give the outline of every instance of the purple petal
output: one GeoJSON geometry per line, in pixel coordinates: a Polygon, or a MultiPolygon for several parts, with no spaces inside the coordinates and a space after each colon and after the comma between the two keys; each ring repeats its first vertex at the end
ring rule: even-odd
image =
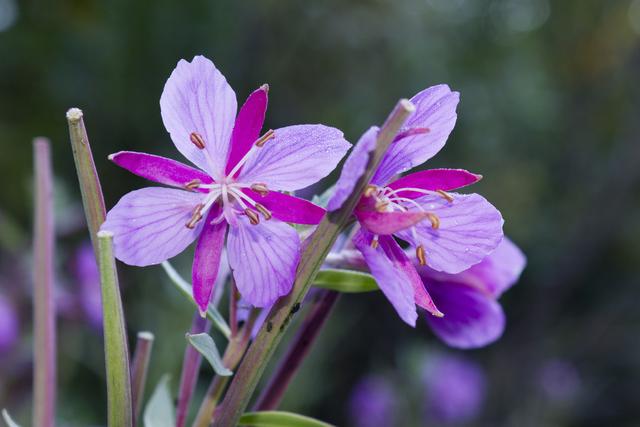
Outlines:
{"type": "Polygon", "coordinates": [[[200,203],[204,196],[200,193],[164,188],[145,188],[128,193],[122,197],[116,205],[108,212],[106,220],[100,229],[111,231],[114,235],[114,251],[116,258],[129,265],[144,266],[160,263],[182,252],[200,233],[203,221],[199,222],[194,229],[190,229],[185,226],[192,217],[192,213],[196,205],[200,203]]]}
{"type": "Polygon", "coordinates": [[[491,297],[469,286],[453,282],[440,282],[426,279],[425,284],[429,293],[437,305],[446,315],[441,318],[427,315],[427,321],[436,335],[450,346],[464,349],[481,347],[492,343],[502,335],[505,325],[505,317],[500,304],[491,297]]]}
{"type": "Polygon", "coordinates": [[[74,273],[79,285],[78,294],[78,298],[82,310],[86,318],[91,326],[98,330],[102,330],[103,320],[101,298],[100,276],[98,267],[91,243],[87,242],[78,248],[75,254],[74,265],[74,273]]]}
{"type": "Polygon", "coordinates": [[[430,221],[424,221],[414,227],[415,232],[408,230],[400,231],[397,235],[415,247],[422,245],[425,250],[427,265],[435,270],[450,273],[458,273],[481,261],[497,247],[503,238],[502,226],[503,222],[500,212],[481,196],[476,194],[465,195],[450,193],[454,200],[450,202],[439,196],[425,196],[414,200],[420,204],[425,211],[435,214],[439,219],[439,228],[433,229],[430,221]]]}
{"type": "Polygon", "coordinates": [[[276,129],[274,138],[270,140],[261,148],[255,150],[245,164],[237,180],[244,183],[265,183],[272,190],[292,191],[306,187],[327,176],[337,165],[349,148],[349,143],[343,138],[343,134],[340,130],[322,125],[297,125],[276,129]]]}
{"type": "Polygon", "coordinates": [[[225,173],[228,174],[233,168],[245,155],[251,148],[260,135],[260,132],[263,126],[268,100],[268,85],[263,85],[258,89],[251,93],[239,111],[236,119],[231,138],[231,147],[225,173]]]}
{"type": "Polygon", "coordinates": [[[375,234],[384,235],[392,234],[412,226],[427,218],[427,213],[415,210],[404,212],[382,212],[363,210],[364,211],[356,210],[355,214],[362,227],[375,234]]]}
{"type": "Polygon", "coordinates": [[[368,129],[360,138],[353,148],[342,169],[341,174],[334,187],[334,193],[328,204],[327,209],[329,212],[339,209],[352,192],[359,178],[364,174],[369,158],[369,154],[375,149],[379,128],[374,126],[368,129]]]}
{"type": "MultiPolygon", "coordinates": [[[[478,182],[483,176],[475,174],[462,169],[432,169],[417,172],[407,175],[390,183],[388,187],[395,190],[403,188],[417,188],[434,191],[439,190],[449,191],[464,187],[478,182]]],[[[420,197],[424,194],[418,192],[402,191],[395,194],[401,197],[416,198],[420,197]]]]}
{"type": "Polygon", "coordinates": [[[407,258],[391,236],[380,236],[378,247],[374,249],[371,245],[373,234],[361,229],[356,234],[353,239],[353,243],[363,255],[371,273],[374,277],[383,293],[391,303],[403,321],[410,325],[415,327],[417,313],[414,298],[414,287],[406,270],[414,267],[398,262],[399,252],[407,258]]]}
{"type": "Polygon", "coordinates": [[[408,170],[423,163],[435,155],[444,145],[456,122],[456,109],[459,99],[459,93],[450,91],[448,85],[438,85],[429,88],[415,95],[410,101],[416,106],[416,111],[407,121],[403,127],[403,132],[406,136],[394,141],[383,159],[371,183],[379,185],[384,185],[395,175],[408,170]],[[428,129],[426,133],[415,133],[405,131],[413,128],[428,129]]]}
{"type": "Polygon", "coordinates": [[[325,213],[324,209],[306,200],[300,198],[277,192],[270,192],[264,196],[249,189],[245,189],[244,192],[255,201],[265,206],[272,213],[273,217],[282,221],[291,223],[315,225],[320,223],[325,213]]]}
{"type": "Polygon", "coordinates": [[[204,225],[195,249],[192,271],[193,295],[201,314],[206,313],[217,278],[223,250],[225,233],[227,228],[227,223],[223,221],[217,224],[211,224],[211,220],[218,216],[221,210],[220,208],[212,208],[204,221],[204,225]]]}
{"type": "Polygon", "coordinates": [[[197,56],[190,62],[180,60],[165,85],[160,101],[162,118],[165,126],[178,150],[189,160],[219,181],[222,177],[224,171],[237,109],[236,95],[224,77],[210,60],[202,56],[197,56]],[[205,149],[201,150],[190,141],[191,132],[199,133],[205,141],[205,149]],[[204,151],[209,153],[209,161],[204,151]]]}
{"type": "Polygon", "coordinates": [[[19,338],[19,319],[18,314],[12,303],[2,295],[0,293],[0,355],[6,351],[10,350],[19,338]]]}
{"type": "Polygon", "coordinates": [[[158,183],[181,188],[193,180],[198,180],[205,184],[209,184],[214,181],[205,173],[201,171],[174,160],[159,156],[144,153],[128,151],[122,151],[110,155],[109,159],[119,166],[137,175],[158,183]]]}
{"type": "Polygon", "coordinates": [[[278,220],[261,221],[258,225],[251,225],[244,215],[238,217],[237,225],[229,228],[227,247],[229,261],[237,287],[243,297],[251,304],[257,307],[264,307],[272,303],[281,296],[289,293],[292,287],[300,254],[300,241],[297,233],[294,228],[278,220]]]}

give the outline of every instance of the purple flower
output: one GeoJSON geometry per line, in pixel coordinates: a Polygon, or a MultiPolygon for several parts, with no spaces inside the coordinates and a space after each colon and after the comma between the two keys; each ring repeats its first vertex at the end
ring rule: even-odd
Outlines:
{"type": "Polygon", "coordinates": [[[134,152],[120,152],[109,156],[116,164],[142,177],[177,188],[147,188],[126,194],[108,214],[103,229],[114,233],[114,250],[117,258],[130,265],[144,266],[159,263],[178,254],[197,239],[192,271],[194,297],[201,311],[205,312],[214,287],[226,234],[228,258],[237,287],[245,299],[255,306],[264,307],[291,290],[300,251],[300,242],[297,231],[286,223],[318,224],[325,211],[307,201],[280,192],[297,190],[311,185],[331,172],[349,147],[340,130],[322,125],[299,125],[270,130],[260,137],[267,105],[268,86],[264,85],[251,94],[236,116],[237,104],[235,93],[211,61],[199,55],[190,62],[181,60],[167,81],[160,102],[163,121],[177,149],[199,169],[159,156],[134,152]]]}
{"type": "MultiPolygon", "coordinates": [[[[478,263],[496,248],[502,239],[502,218],[499,211],[478,194],[463,195],[448,192],[477,182],[481,177],[461,169],[437,169],[421,171],[393,180],[394,176],[421,164],[436,154],[444,145],[455,124],[459,93],[450,91],[447,85],[437,85],[420,92],[411,99],[416,109],[390,147],[355,210],[361,228],[354,237],[354,244],[362,253],[381,289],[404,321],[414,327],[417,318],[416,305],[425,309],[435,316],[443,316],[422,283],[417,272],[393,236],[408,242],[415,250],[420,263],[438,271],[458,273],[478,263]]],[[[369,154],[374,148],[379,129],[373,126],[363,135],[346,162],[334,194],[328,205],[330,211],[340,207],[365,169],[369,154]]]]}
{"type": "Polygon", "coordinates": [[[0,354],[7,352],[11,349],[18,338],[19,334],[19,321],[17,313],[15,309],[8,299],[1,295],[0,296],[0,354]]]}
{"type": "Polygon", "coordinates": [[[98,268],[91,243],[87,242],[78,248],[75,254],[74,264],[75,276],[78,282],[77,296],[80,307],[84,316],[92,327],[101,330],[103,322],[102,311],[101,296],[100,277],[98,268]]]}
{"type": "Polygon", "coordinates": [[[448,355],[428,359],[425,366],[424,377],[424,383],[426,391],[426,416],[443,423],[458,423],[470,421],[478,415],[484,402],[486,391],[486,377],[484,372],[478,364],[466,359],[448,355]]]}
{"type": "Polygon", "coordinates": [[[505,316],[501,306],[497,300],[503,292],[516,283],[526,264],[526,257],[515,244],[505,237],[496,250],[479,263],[459,274],[449,274],[438,272],[427,267],[420,268],[419,272],[425,286],[437,306],[445,312],[446,316],[441,318],[427,316],[427,321],[434,333],[450,346],[464,349],[481,347],[492,343],[502,335],[505,327],[505,316]]]}
{"type": "Polygon", "coordinates": [[[395,414],[397,407],[397,403],[396,399],[397,393],[393,388],[383,377],[375,376],[369,376],[360,381],[355,387],[350,397],[349,406],[350,417],[352,425],[359,427],[385,427],[395,425],[395,414]]]}

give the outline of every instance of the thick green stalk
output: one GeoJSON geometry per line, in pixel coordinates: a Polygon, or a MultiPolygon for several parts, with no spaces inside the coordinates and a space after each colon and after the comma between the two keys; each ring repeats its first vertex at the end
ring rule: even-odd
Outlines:
{"type": "Polygon", "coordinates": [[[108,403],[108,427],[129,427],[133,425],[132,395],[131,389],[129,359],[123,311],[118,284],[116,279],[117,275],[113,252],[112,233],[105,231],[101,231],[97,233],[98,247],[98,263],[100,272],[103,310],[104,338],[108,403]]]}
{"type": "Polygon", "coordinates": [[[55,421],[56,381],[56,343],[55,310],[53,282],[54,233],[53,214],[53,181],[50,148],[49,141],[45,138],[36,138],[34,142],[35,196],[35,210],[34,220],[35,224],[34,247],[34,291],[33,295],[34,305],[34,410],[33,426],[52,427],[55,421]]]}
{"type": "Polygon", "coordinates": [[[137,425],[140,416],[143,402],[147,375],[154,339],[153,333],[146,331],[138,332],[136,345],[133,359],[131,369],[132,404],[134,411],[134,421],[137,425]]]}
{"type": "Polygon", "coordinates": [[[289,325],[291,318],[300,305],[319,269],[334,243],[338,235],[350,219],[352,212],[391,143],[406,120],[415,108],[409,100],[400,100],[379,132],[375,150],[370,156],[365,173],[358,181],[351,195],[339,210],[327,214],[314,233],[308,240],[297,269],[296,279],[291,293],[278,301],[271,311],[254,342],[249,349],[237,371],[221,406],[216,412],[221,414],[212,424],[217,427],[232,427],[236,425],[240,417],[245,410],[263,372],[289,325]]]}

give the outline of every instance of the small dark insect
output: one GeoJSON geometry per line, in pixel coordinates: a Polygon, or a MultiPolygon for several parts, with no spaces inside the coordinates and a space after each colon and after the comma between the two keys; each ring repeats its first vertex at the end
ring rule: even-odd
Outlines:
{"type": "Polygon", "coordinates": [[[272,322],[268,322],[267,325],[267,332],[271,332],[273,328],[273,326],[272,322]]]}
{"type": "Polygon", "coordinates": [[[297,312],[300,308],[301,307],[300,303],[295,303],[291,309],[290,313],[293,314],[297,312]]]}

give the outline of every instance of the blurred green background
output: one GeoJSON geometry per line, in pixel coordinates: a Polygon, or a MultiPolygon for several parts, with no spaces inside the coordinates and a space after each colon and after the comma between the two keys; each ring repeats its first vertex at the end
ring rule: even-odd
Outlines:
{"type": "MultiPolygon", "coordinates": [[[[106,155],[119,150],[143,151],[179,158],[161,122],[158,100],[166,79],[178,60],[200,54],[210,57],[227,78],[242,102],[249,92],[266,82],[271,88],[266,127],[319,122],[341,128],[352,143],[369,125],[381,123],[398,98],[407,97],[432,84],[446,83],[462,94],[457,125],[444,150],[427,166],[465,168],[485,176],[473,190],[483,194],[503,212],[506,233],[527,253],[530,262],[520,282],[501,299],[509,320],[504,337],[493,346],[465,353],[487,370],[487,397],[481,413],[469,426],[567,426],[638,425],[640,421],[639,259],[640,247],[640,138],[640,0],[453,0],[183,1],[0,1],[0,291],[19,308],[22,335],[18,346],[0,357],[0,407],[8,406],[18,419],[28,419],[30,411],[31,309],[29,302],[31,283],[32,137],[40,135],[51,137],[57,186],[58,277],[61,287],[74,290],[69,266],[74,249],[86,239],[64,114],[70,106],[82,108],[109,207],[124,194],[147,183],[108,163],[106,155]],[[540,385],[541,369],[555,359],[572,366],[578,377],[575,390],[558,400],[540,385]]],[[[415,372],[429,353],[445,349],[422,321],[415,331],[401,322],[381,294],[342,297],[320,340],[290,390],[282,407],[348,426],[347,399],[356,381],[367,373],[381,374],[393,382],[405,413],[397,425],[430,425],[420,408],[422,397],[415,372]]],[[[156,334],[148,393],[165,371],[172,374],[175,389],[192,308],[175,292],[159,267],[135,268],[120,266],[129,332],[149,330],[156,334]]],[[[106,417],[101,336],[83,322],[63,318],[59,324],[60,420],[71,426],[100,425],[106,417]]],[[[189,271],[190,254],[184,254],[175,262],[186,275],[189,271]]],[[[212,372],[204,365],[200,393],[212,372]]]]}

